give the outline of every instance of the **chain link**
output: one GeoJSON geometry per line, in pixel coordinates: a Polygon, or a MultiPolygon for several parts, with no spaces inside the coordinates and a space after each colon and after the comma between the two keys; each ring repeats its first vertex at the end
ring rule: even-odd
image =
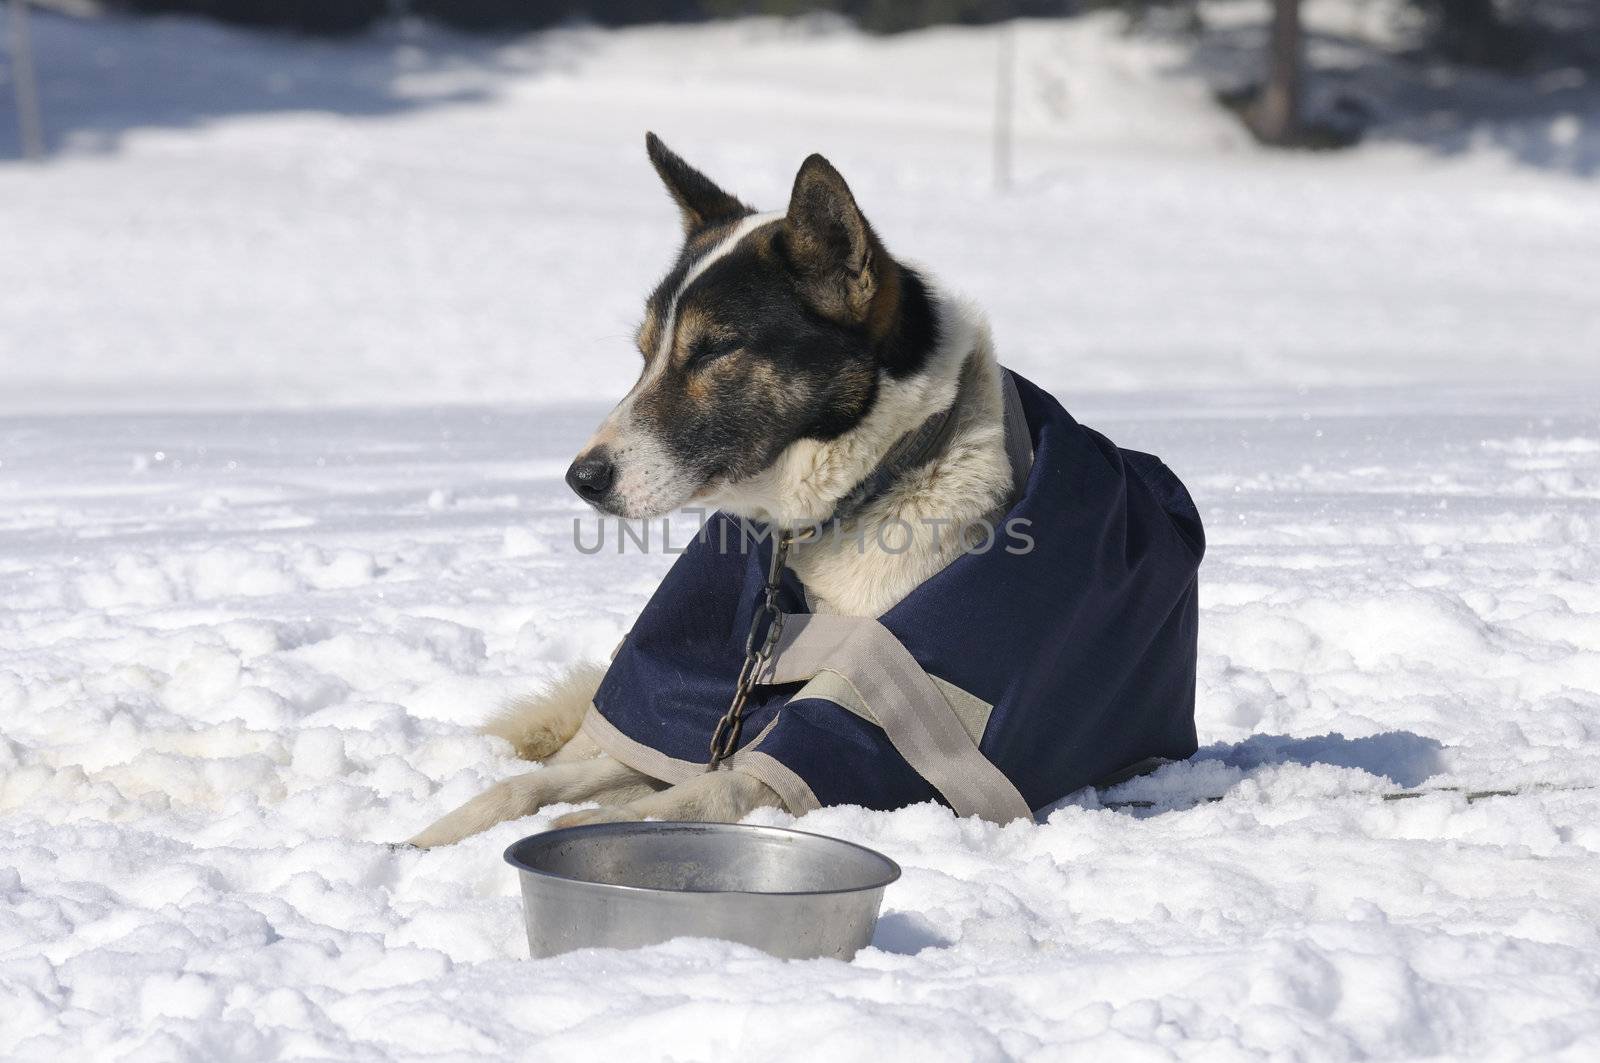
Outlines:
{"type": "Polygon", "coordinates": [[[754,613],[745,646],[745,657],[736,682],[735,691],[728,709],[719,721],[711,739],[707,772],[717,770],[723,760],[732,755],[738,746],[745,711],[751,691],[771,658],[782,631],[784,616],[776,601],[789,549],[797,536],[788,532],[775,535],[770,562],[761,600],[754,613]],[[758,640],[762,633],[765,621],[765,634],[758,640]]]}

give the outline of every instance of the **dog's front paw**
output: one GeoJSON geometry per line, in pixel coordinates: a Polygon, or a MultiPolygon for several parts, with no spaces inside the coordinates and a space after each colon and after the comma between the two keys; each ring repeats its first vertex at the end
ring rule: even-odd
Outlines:
{"type": "Polygon", "coordinates": [[[529,773],[500,782],[437,821],[409,840],[406,844],[424,849],[458,842],[508,820],[519,818],[536,810],[539,804],[529,773]]]}
{"type": "Polygon", "coordinates": [[[398,851],[410,849],[426,849],[453,844],[462,840],[472,832],[457,828],[447,818],[431,825],[426,829],[404,842],[394,843],[392,847],[398,851]]]}
{"type": "Polygon", "coordinates": [[[600,806],[594,808],[580,810],[566,814],[552,821],[549,829],[555,829],[604,823],[638,821],[644,817],[624,807],[614,806],[600,806]]]}

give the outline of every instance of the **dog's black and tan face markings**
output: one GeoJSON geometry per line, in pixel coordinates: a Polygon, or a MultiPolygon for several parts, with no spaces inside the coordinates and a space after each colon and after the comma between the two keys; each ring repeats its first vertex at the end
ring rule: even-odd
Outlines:
{"type": "Polygon", "coordinates": [[[626,517],[655,516],[748,479],[769,468],[784,450],[800,439],[832,440],[859,424],[873,406],[881,375],[901,377],[918,369],[936,341],[933,311],[921,280],[885,252],[839,173],[818,154],[801,165],[787,212],[759,215],[682,160],[651,133],[646,142],[651,161],[680,209],[686,237],[678,259],[648,299],[636,339],[645,362],[641,377],[568,472],[568,480],[580,495],[603,510],[626,517]]]}

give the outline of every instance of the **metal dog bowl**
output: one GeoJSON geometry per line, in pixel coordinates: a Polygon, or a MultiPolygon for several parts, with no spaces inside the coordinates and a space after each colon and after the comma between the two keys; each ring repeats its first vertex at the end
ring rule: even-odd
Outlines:
{"type": "Polygon", "coordinates": [[[781,958],[850,958],[871,940],[885,888],[901,875],[897,863],[865,847],[820,835],[771,827],[700,823],[641,822],[590,825],[556,830],[524,838],[506,849],[505,860],[519,870],[530,953],[537,959],[584,947],[633,948],[684,936],[717,938],[747,944],[781,958]]]}

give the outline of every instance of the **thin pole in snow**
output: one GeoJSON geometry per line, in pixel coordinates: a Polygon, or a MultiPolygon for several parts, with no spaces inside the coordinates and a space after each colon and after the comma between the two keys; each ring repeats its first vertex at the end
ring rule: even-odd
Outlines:
{"type": "Polygon", "coordinates": [[[1014,105],[1015,22],[1009,22],[999,30],[997,41],[996,85],[994,99],[993,138],[993,176],[996,191],[1004,191],[1010,188],[1012,181],[1014,105]]]}
{"type": "Polygon", "coordinates": [[[9,39],[21,152],[24,159],[40,160],[45,154],[29,29],[28,0],[10,0],[9,39]]]}

